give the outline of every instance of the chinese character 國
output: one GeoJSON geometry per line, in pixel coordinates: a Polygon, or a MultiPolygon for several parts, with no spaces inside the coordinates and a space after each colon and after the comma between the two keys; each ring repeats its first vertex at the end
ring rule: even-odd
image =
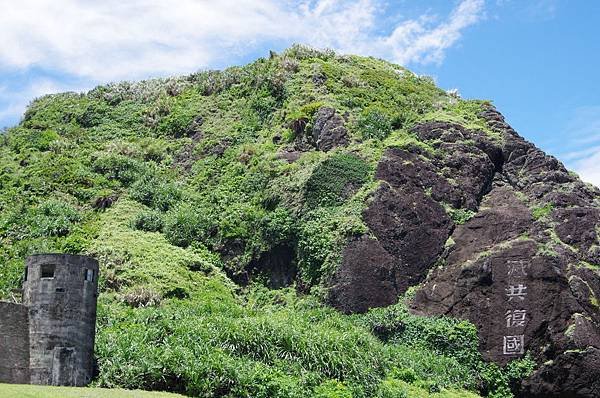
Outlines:
{"type": "Polygon", "coordinates": [[[522,355],[524,352],[524,335],[515,335],[513,336],[504,336],[503,351],[504,355],[522,355]]]}

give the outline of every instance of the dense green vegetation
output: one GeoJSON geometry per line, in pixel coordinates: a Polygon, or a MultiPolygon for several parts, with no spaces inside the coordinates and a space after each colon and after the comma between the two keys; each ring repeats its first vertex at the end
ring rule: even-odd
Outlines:
{"type": "MultiPolygon", "coordinates": [[[[433,153],[433,149],[410,134],[410,127],[420,120],[448,120],[486,130],[478,115],[482,102],[459,100],[438,89],[429,78],[419,77],[401,67],[371,58],[339,56],[298,46],[246,66],[170,79],[105,85],[84,94],[66,93],[39,98],[30,105],[21,123],[0,136],[0,297],[7,298],[19,284],[24,258],[30,253],[55,251],[93,255],[101,262],[101,288],[97,345],[100,372],[96,386],[165,390],[203,397],[406,397],[511,396],[509,386],[532,368],[531,360],[517,361],[503,370],[483,362],[478,352],[475,327],[463,321],[415,317],[402,304],[360,315],[345,316],[323,305],[325,283],[338,266],[345,240],[368,231],[360,216],[378,182],[372,176],[385,147],[417,145],[433,153]],[[321,106],[332,107],[346,119],[350,145],[329,151],[297,151],[295,144],[307,139],[321,106]],[[288,248],[290,268],[298,268],[295,286],[271,291],[252,270],[261,257],[282,247],[288,248]],[[283,154],[297,152],[297,161],[287,162],[283,154]]],[[[472,216],[464,209],[448,209],[458,223],[472,216]]]]}

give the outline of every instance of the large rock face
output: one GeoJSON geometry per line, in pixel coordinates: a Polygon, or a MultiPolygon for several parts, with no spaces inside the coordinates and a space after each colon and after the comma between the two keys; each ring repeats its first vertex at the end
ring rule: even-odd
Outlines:
{"type": "Polygon", "coordinates": [[[482,113],[494,135],[443,122],[423,123],[412,132],[429,145],[429,149],[418,146],[387,150],[375,173],[382,183],[362,216],[373,234],[349,243],[343,254],[342,264],[332,279],[330,298],[333,304],[345,312],[362,312],[371,307],[390,305],[410,286],[421,284],[411,305],[414,312],[431,315],[447,315],[470,320],[478,327],[483,357],[501,364],[529,353],[540,365],[534,374],[522,384],[520,395],[526,397],[599,397],[600,391],[600,192],[568,172],[563,165],[520,137],[491,106],[482,113]],[[446,213],[471,214],[466,211],[474,211],[474,216],[457,226],[446,213]]]}

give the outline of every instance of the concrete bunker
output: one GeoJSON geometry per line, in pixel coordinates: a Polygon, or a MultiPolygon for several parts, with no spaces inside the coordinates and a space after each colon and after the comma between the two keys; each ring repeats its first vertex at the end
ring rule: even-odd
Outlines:
{"type": "Polygon", "coordinates": [[[85,256],[62,254],[39,254],[27,258],[23,277],[22,296],[22,304],[0,302],[0,358],[7,358],[0,367],[0,382],[13,383],[26,383],[48,385],[81,386],[88,384],[92,380],[94,369],[94,352],[97,294],[99,268],[97,260],[85,256]]]}

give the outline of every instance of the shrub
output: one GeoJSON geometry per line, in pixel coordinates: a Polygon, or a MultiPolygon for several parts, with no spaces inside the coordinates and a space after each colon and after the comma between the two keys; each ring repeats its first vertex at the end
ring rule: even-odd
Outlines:
{"type": "Polygon", "coordinates": [[[156,306],[160,304],[162,297],[159,293],[152,289],[144,287],[137,287],[123,295],[123,301],[128,305],[134,308],[156,306]]]}
{"type": "Polygon", "coordinates": [[[45,151],[50,149],[52,143],[60,138],[59,134],[53,130],[43,130],[34,142],[35,147],[41,151],[45,151]]]}
{"type": "Polygon", "coordinates": [[[310,219],[305,220],[299,225],[298,249],[298,254],[300,277],[304,284],[312,286],[318,283],[323,273],[327,271],[334,271],[338,265],[341,257],[341,249],[344,237],[338,231],[338,226],[331,215],[324,211],[316,211],[316,214],[310,219]]]}
{"type": "Polygon", "coordinates": [[[191,78],[194,82],[198,91],[201,95],[208,96],[220,93],[228,89],[232,86],[238,83],[241,79],[243,72],[240,67],[231,67],[222,71],[210,70],[201,72],[191,76],[191,78]]]}
{"type": "Polygon", "coordinates": [[[192,135],[199,128],[203,121],[202,117],[199,113],[199,109],[198,102],[201,98],[197,92],[193,90],[187,90],[175,99],[173,102],[169,101],[172,105],[168,114],[162,118],[158,124],[158,130],[168,136],[178,138],[192,135]]]}
{"type": "Polygon", "coordinates": [[[165,140],[161,139],[146,139],[139,142],[142,149],[144,159],[147,161],[153,161],[159,163],[168,158],[169,149],[169,142],[165,140]]]}
{"type": "Polygon", "coordinates": [[[133,220],[131,225],[136,229],[141,230],[149,232],[158,232],[162,231],[164,224],[163,215],[161,212],[154,210],[150,210],[146,211],[143,211],[137,214],[133,220]]]}
{"type": "Polygon", "coordinates": [[[252,96],[250,100],[250,104],[251,108],[255,111],[259,118],[263,123],[269,119],[274,111],[277,107],[279,105],[277,99],[272,96],[266,89],[264,89],[252,96]]]}
{"type": "Polygon", "coordinates": [[[208,227],[208,222],[201,210],[196,208],[189,204],[182,204],[167,213],[164,225],[164,233],[171,244],[178,246],[185,247],[189,246],[192,242],[201,240],[206,235],[208,227]]]}
{"type": "Polygon", "coordinates": [[[466,321],[450,318],[420,317],[409,314],[403,303],[381,309],[372,310],[366,318],[367,323],[373,332],[385,341],[401,341],[407,346],[416,345],[425,347],[433,351],[456,359],[469,366],[475,366],[480,360],[480,355],[478,351],[478,342],[477,331],[474,325],[466,321]]]}
{"type": "Polygon", "coordinates": [[[32,235],[36,237],[61,236],[66,236],[71,230],[74,223],[78,222],[81,218],[78,211],[74,207],[69,204],[57,199],[50,199],[42,203],[32,211],[29,222],[32,235]]]}
{"type": "Polygon", "coordinates": [[[507,376],[509,385],[514,393],[520,388],[520,382],[525,378],[529,377],[534,371],[537,365],[533,359],[527,354],[525,357],[518,359],[512,361],[508,363],[504,369],[504,372],[507,376]]]}
{"type": "Polygon", "coordinates": [[[100,125],[103,121],[104,118],[108,113],[110,109],[107,103],[97,101],[91,101],[76,115],[75,119],[78,124],[84,128],[88,128],[100,125]]]}
{"type": "Polygon", "coordinates": [[[542,206],[538,206],[532,209],[532,216],[535,220],[539,220],[548,216],[552,212],[554,208],[552,204],[548,203],[548,204],[542,206]]]}
{"type": "Polygon", "coordinates": [[[160,131],[173,137],[178,138],[188,136],[194,133],[197,125],[199,125],[201,119],[197,119],[198,116],[196,111],[191,110],[183,110],[172,112],[159,123],[159,131],[160,131]]]}
{"type": "Polygon", "coordinates": [[[23,275],[24,262],[22,259],[18,258],[12,253],[4,248],[0,248],[0,297],[5,298],[12,297],[12,292],[21,282],[23,275]]]}
{"type": "Polygon", "coordinates": [[[406,348],[391,346],[392,357],[396,359],[396,368],[388,374],[394,379],[414,383],[431,392],[438,391],[442,388],[457,387],[473,390],[478,389],[486,396],[498,398],[512,398],[511,386],[516,387],[522,378],[529,376],[536,365],[529,357],[511,362],[503,369],[493,363],[484,362],[478,350],[478,340],[476,327],[467,321],[444,317],[422,317],[410,314],[403,303],[385,308],[372,310],[362,319],[372,331],[384,341],[399,343],[406,348]],[[411,351],[402,353],[406,349],[411,351]]]}
{"type": "Polygon", "coordinates": [[[119,181],[126,186],[130,184],[138,178],[146,169],[143,164],[136,160],[124,155],[110,153],[112,154],[104,154],[97,158],[93,163],[92,168],[95,172],[103,175],[109,179],[114,179],[119,181]]]}
{"type": "Polygon", "coordinates": [[[133,199],[152,208],[164,211],[168,210],[176,203],[180,200],[181,196],[180,188],[176,184],[165,179],[165,178],[153,175],[146,175],[134,182],[130,189],[130,194],[133,199]]]}
{"type": "Polygon", "coordinates": [[[261,219],[261,225],[260,229],[262,232],[263,237],[265,241],[272,245],[276,245],[278,244],[292,241],[295,234],[296,221],[289,212],[289,211],[281,207],[277,207],[273,212],[266,213],[268,214],[261,219]]]}
{"type": "Polygon", "coordinates": [[[329,380],[319,385],[315,390],[314,398],[352,398],[352,395],[348,388],[342,383],[338,381],[334,380],[329,380]]]}
{"type": "Polygon", "coordinates": [[[355,155],[349,154],[336,154],[321,163],[313,172],[306,184],[305,193],[306,205],[309,207],[339,205],[364,184],[369,179],[371,171],[370,166],[362,159],[355,155]]]}
{"type": "Polygon", "coordinates": [[[377,398],[413,398],[409,397],[406,388],[406,384],[401,381],[392,378],[388,378],[383,380],[380,386],[378,391],[377,398]]]}
{"type": "Polygon", "coordinates": [[[51,148],[52,144],[60,138],[60,135],[53,129],[45,129],[41,131],[37,129],[27,129],[18,127],[8,130],[6,137],[6,139],[11,148],[17,152],[21,152],[31,148],[40,151],[47,151],[51,148]]]}
{"type": "Polygon", "coordinates": [[[476,212],[468,209],[455,209],[448,206],[447,210],[451,219],[452,219],[455,224],[460,225],[465,223],[475,216],[476,212]]]}
{"type": "Polygon", "coordinates": [[[325,49],[321,50],[317,49],[307,46],[298,44],[294,44],[289,48],[284,51],[283,56],[284,56],[300,60],[309,59],[319,59],[326,60],[337,57],[334,51],[330,49],[325,49]]]}
{"type": "Polygon", "coordinates": [[[362,135],[362,139],[374,139],[381,140],[387,137],[392,130],[392,121],[386,112],[379,108],[375,107],[370,107],[363,111],[357,120],[358,128],[362,135]]]}

